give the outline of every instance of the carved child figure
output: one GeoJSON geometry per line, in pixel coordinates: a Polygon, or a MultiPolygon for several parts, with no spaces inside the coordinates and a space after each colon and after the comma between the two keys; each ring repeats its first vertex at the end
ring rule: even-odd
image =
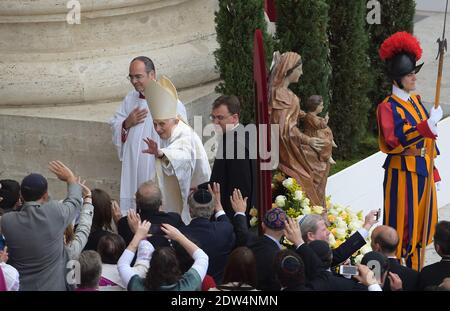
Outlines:
{"type": "Polygon", "coordinates": [[[303,120],[303,124],[304,132],[307,136],[321,138],[324,142],[324,146],[321,151],[318,155],[320,160],[324,162],[328,161],[331,165],[336,163],[332,157],[332,147],[337,147],[333,139],[333,134],[331,130],[328,126],[329,117],[327,112],[326,117],[320,117],[319,114],[323,111],[324,105],[322,96],[318,95],[313,95],[308,98],[305,107],[306,115],[303,120]]]}

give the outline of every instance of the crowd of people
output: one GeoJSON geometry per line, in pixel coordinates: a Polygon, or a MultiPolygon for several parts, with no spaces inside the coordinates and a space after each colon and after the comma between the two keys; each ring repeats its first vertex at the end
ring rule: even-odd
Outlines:
{"type": "Polygon", "coordinates": [[[182,291],[210,290],[221,291],[290,290],[336,291],[349,290],[355,291],[450,290],[450,221],[441,221],[435,226],[434,247],[443,260],[425,267],[420,273],[402,265],[395,255],[399,240],[396,230],[387,226],[378,226],[371,230],[376,223],[375,210],[367,214],[363,227],[336,249],[331,249],[328,240],[329,232],[321,215],[307,215],[299,221],[289,218],[281,208],[270,209],[263,218],[263,235],[257,235],[248,227],[247,200],[237,188],[229,199],[234,214],[230,219],[222,206],[220,184],[212,183],[207,189],[199,188],[191,191],[188,201],[191,221],[187,226],[176,213],[162,211],[162,194],[156,182],[147,181],[138,188],[136,195],[136,210],[131,209],[126,216],[121,217],[117,203],[105,192],[99,189],[90,190],[69,168],[59,161],[52,161],[49,166],[50,170],[68,186],[67,196],[63,201],[49,200],[47,181],[41,174],[31,174],[25,177],[20,184],[11,180],[0,180],[2,250],[0,254],[0,290],[74,290],[78,291],[117,290],[141,291],[148,290],[182,291]],[[370,230],[372,251],[365,254],[360,264],[356,265],[358,274],[350,278],[336,273],[336,266],[348,263],[350,256],[365,244],[370,230]],[[281,243],[284,237],[291,242],[292,247],[283,247],[281,243]]]}

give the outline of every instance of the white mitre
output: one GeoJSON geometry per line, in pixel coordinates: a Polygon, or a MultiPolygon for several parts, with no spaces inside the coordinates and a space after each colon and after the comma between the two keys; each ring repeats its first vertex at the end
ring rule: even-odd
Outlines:
{"type": "Polygon", "coordinates": [[[164,120],[168,119],[177,118],[177,111],[178,95],[175,87],[171,81],[167,77],[163,76],[157,81],[151,80],[146,87],[144,93],[146,99],[152,116],[153,120],[164,120]]]}

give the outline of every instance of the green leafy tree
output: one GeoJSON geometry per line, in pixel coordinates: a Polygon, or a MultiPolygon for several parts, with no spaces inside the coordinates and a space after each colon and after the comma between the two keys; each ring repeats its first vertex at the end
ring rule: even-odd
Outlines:
{"type": "Polygon", "coordinates": [[[357,152],[362,139],[365,136],[370,102],[367,95],[371,88],[370,62],[368,56],[368,35],[365,27],[366,19],[366,0],[329,0],[330,7],[329,11],[330,21],[329,33],[332,74],[331,86],[332,96],[330,107],[330,123],[338,148],[334,151],[339,159],[348,159],[357,152]]]}
{"type": "Polygon", "coordinates": [[[328,107],[329,101],[329,86],[331,71],[329,61],[328,22],[328,12],[329,8],[326,0],[277,0],[276,3],[277,12],[276,31],[277,48],[282,53],[288,51],[298,52],[302,56],[303,64],[303,75],[298,84],[295,85],[293,91],[305,102],[309,96],[317,94],[323,96],[325,107],[328,107]]]}
{"type": "Polygon", "coordinates": [[[371,65],[374,86],[369,93],[371,105],[369,121],[369,130],[376,132],[376,107],[391,92],[392,84],[385,72],[385,65],[380,59],[378,53],[379,48],[384,40],[396,32],[401,31],[413,32],[415,9],[415,0],[379,0],[373,1],[373,5],[368,12],[369,18],[373,17],[372,14],[377,14],[376,10],[379,8],[380,19],[378,23],[372,23],[368,22],[366,27],[369,33],[369,54],[371,65]],[[375,2],[379,3],[378,8],[375,2]]]}
{"type": "Polygon", "coordinates": [[[216,31],[219,47],[214,53],[216,61],[216,67],[220,74],[222,82],[217,86],[216,91],[223,94],[236,95],[240,99],[241,105],[241,122],[246,123],[254,122],[255,111],[254,104],[253,65],[253,49],[254,33],[256,29],[261,29],[264,35],[265,50],[268,60],[272,53],[272,39],[266,32],[266,23],[264,17],[264,8],[262,0],[219,0],[219,9],[215,14],[216,31]]]}

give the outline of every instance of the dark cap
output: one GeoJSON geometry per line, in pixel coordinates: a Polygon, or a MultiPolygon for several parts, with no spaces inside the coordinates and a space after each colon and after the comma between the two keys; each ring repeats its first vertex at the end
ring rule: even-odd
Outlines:
{"type": "Polygon", "coordinates": [[[285,222],[287,221],[287,217],[285,212],[282,209],[278,208],[273,208],[266,212],[263,223],[270,229],[277,230],[283,230],[285,227],[285,222]]]}
{"type": "Polygon", "coordinates": [[[210,204],[212,200],[213,199],[211,194],[207,190],[203,189],[197,189],[192,195],[193,198],[195,202],[196,202],[203,205],[210,204]]]}
{"type": "Polygon", "coordinates": [[[21,185],[21,194],[25,201],[32,201],[40,199],[47,191],[48,187],[47,180],[41,175],[36,173],[32,173],[23,179],[21,185]]]}
{"type": "Polygon", "coordinates": [[[287,255],[289,256],[284,257],[281,262],[281,269],[285,272],[292,274],[292,273],[296,273],[300,270],[301,266],[299,259],[291,255],[287,255]]]}

